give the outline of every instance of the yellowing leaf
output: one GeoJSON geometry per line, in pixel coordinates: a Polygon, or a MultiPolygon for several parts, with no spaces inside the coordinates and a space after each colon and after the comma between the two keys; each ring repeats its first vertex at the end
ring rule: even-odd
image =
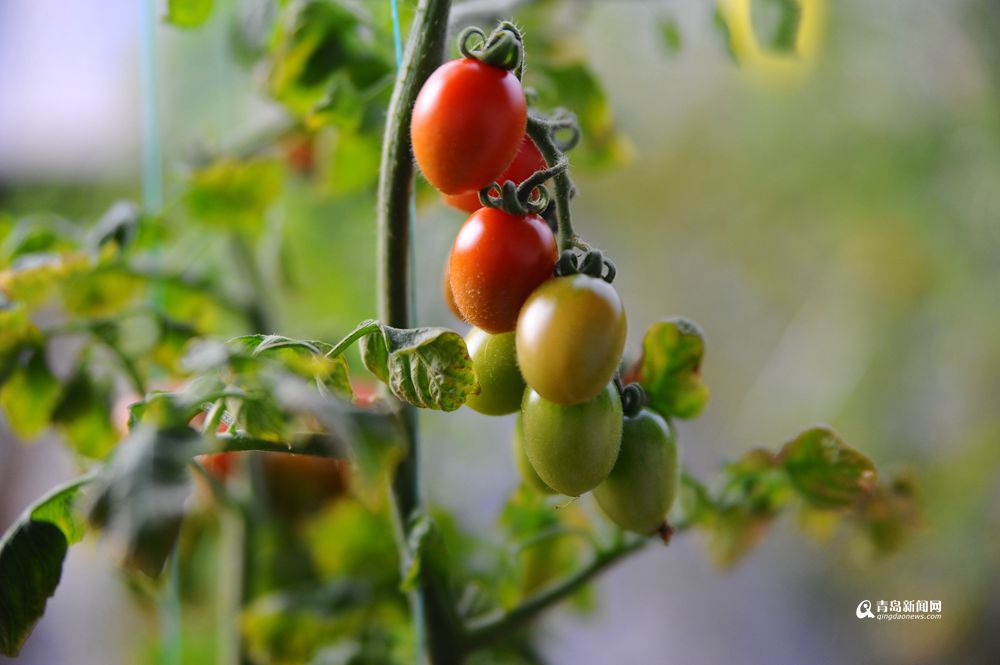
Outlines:
{"type": "Polygon", "coordinates": [[[643,341],[643,354],[635,371],[636,377],[646,392],[651,407],[665,417],[693,418],[702,411],[709,397],[709,390],[702,380],[700,369],[705,347],[703,334],[695,324],[683,318],[675,318],[653,324],[647,331],[643,341]]]}

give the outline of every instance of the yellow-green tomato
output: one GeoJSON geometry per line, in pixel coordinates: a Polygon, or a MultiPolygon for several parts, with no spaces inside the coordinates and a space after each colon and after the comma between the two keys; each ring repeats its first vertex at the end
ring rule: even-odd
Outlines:
{"type": "Polygon", "coordinates": [[[524,451],[523,438],[523,428],[522,417],[520,414],[517,419],[513,439],[513,454],[516,467],[518,470],[523,483],[527,486],[539,492],[547,494],[555,494],[554,490],[544,483],[532,466],[524,451]]]}
{"type": "Polygon", "coordinates": [[[570,496],[578,496],[596,487],[607,477],[614,465],[621,442],[622,428],[622,404],[617,388],[613,383],[608,383],[603,391],[591,400],[582,404],[564,405],[547,400],[531,389],[526,390],[522,406],[522,427],[524,451],[531,465],[543,482],[557,492],[570,496]]]}
{"type": "Polygon", "coordinates": [[[626,336],[626,318],[623,306],[615,289],[604,280],[581,274],[550,279],[535,290],[521,309],[516,329],[516,350],[521,372],[527,384],[547,400],[566,405],[580,404],[594,399],[612,378],[621,360],[626,336]]]}
{"type": "Polygon", "coordinates": [[[475,410],[486,415],[503,415],[518,411],[526,385],[517,366],[514,332],[492,335],[474,327],[465,338],[466,343],[481,390],[479,394],[468,397],[466,403],[475,410]]]}
{"type": "Polygon", "coordinates": [[[644,535],[653,535],[663,522],[674,500],[679,482],[676,439],[668,423],[659,415],[643,408],[639,414],[624,421],[621,446],[616,463],[606,480],[594,489],[593,494],[604,513],[613,521],[624,529],[644,535]]]}

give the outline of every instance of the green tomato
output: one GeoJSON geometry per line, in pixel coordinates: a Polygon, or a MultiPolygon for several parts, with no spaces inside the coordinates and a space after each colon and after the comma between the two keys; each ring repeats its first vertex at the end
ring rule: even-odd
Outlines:
{"type": "Polygon", "coordinates": [[[475,410],[486,415],[502,415],[512,413],[518,410],[524,393],[525,383],[517,366],[515,350],[514,332],[492,335],[474,327],[466,337],[466,343],[481,390],[479,394],[468,397],[466,403],[475,410]]]}
{"type": "Polygon", "coordinates": [[[604,280],[581,274],[550,279],[535,290],[521,309],[516,329],[516,352],[525,382],[547,400],[566,405],[588,402],[598,395],[615,374],[621,359],[625,344],[627,324],[623,306],[615,289],[604,280]]]}
{"type": "Polygon", "coordinates": [[[573,405],[562,405],[547,400],[531,389],[526,390],[522,406],[522,418],[524,451],[531,465],[544,483],[556,491],[569,496],[578,496],[594,488],[607,477],[614,465],[621,442],[622,428],[622,407],[620,395],[614,383],[608,383],[603,391],[589,402],[573,405]]]}
{"type": "Polygon", "coordinates": [[[539,492],[547,494],[553,494],[555,493],[538,475],[532,466],[524,451],[523,436],[523,417],[519,413],[516,423],[513,439],[513,454],[515,462],[523,483],[527,486],[539,492]]]}
{"type": "Polygon", "coordinates": [[[604,513],[613,521],[624,529],[644,535],[651,535],[661,526],[674,500],[679,481],[676,438],[669,424],[657,413],[644,409],[639,414],[624,421],[621,448],[613,469],[607,479],[593,490],[593,494],[604,513]]]}

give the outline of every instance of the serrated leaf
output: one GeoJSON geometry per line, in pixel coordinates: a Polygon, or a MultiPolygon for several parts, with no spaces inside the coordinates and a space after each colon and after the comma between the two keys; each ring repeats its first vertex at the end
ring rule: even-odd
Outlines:
{"type": "Polygon", "coordinates": [[[245,161],[230,159],[223,159],[193,173],[185,198],[187,208],[194,217],[206,225],[230,231],[238,231],[253,235],[259,234],[263,228],[265,213],[281,193],[284,181],[284,169],[279,161],[259,158],[245,161]]]}
{"type": "Polygon", "coordinates": [[[365,336],[361,341],[362,358],[366,367],[377,377],[388,385],[393,394],[400,399],[419,407],[450,411],[458,409],[470,394],[478,394],[480,388],[464,340],[458,333],[441,328],[398,329],[380,324],[380,330],[365,336]]]}
{"type": "Polygon", "coordinates": [[[278,335],[257,335],[243,336],[230,340],[229,344],[248,352],[252,356],[264,356],[273,358],[295,373],[306,378],[314,378],[322,386],[347,399],[353,399],[354,395],[350,380],[348,364],[341,354],[333,357],[328,355],[333,347],[327,343],[318,341],[294,339],[278,335]]]}
{"type": "Polygon", "coordinates": [[[845,443],[836,432],[826,427],[820,426],[806,430],[784,446],[777,458],[787,473],[792,485],[800,496],[812,506],[824,509],[836,509],[849,507],[871,492],[877,480],[877,472],[871,460],[845,443]]]}
{"type": "Polygon", "coordinates": [[[642,346],[642,356],[635,370],[635,377],[646,391],[650,407],[666,418],[674,417],[686,419],[695,417],[704,409],[709,397],[709,390],[702,380],[700,370],[705,348],[704,336],[697,325],[684,318],[673,318],[653,324],[646,332],[642,346]]]}
{"type": "Polygon", "coordinates": [[[214,0],[167,0],[167,13],[163,20],[179,28],[195,28],[205,23],[210,16],[213,8],[214,0]]]}
{"type": "Polygon", "coordinates": [[[104,530],[124,565],[153,578],[158,578],[178,536],[191,486],[190,476],[187,467],[194,455],[204,452],[201,436],[189,427],[158,428],[149,424],[139,424],[118,449],[111,462],[102,472],[98,480],[98,492],[89,516],[91,524],[104,530]]]}
{"type": "Polygon", "coordinates": [[[74,480],[57,488],[28,508],[0,539],[0,654],[15,657],[35,625],[43,614],[48,598],[52,596],[60,580],[63,562],[69,546],[79,541],[85,532],[85,524],[73,507],[79,490],[93,478],[88,475],[74,480]]]}
{"type": "Polygon", "coordinates": [[[34,439],[48,428],[51,415],[60,397],[61,385],[49,368],[44,348],[39,346],[22,349],[12,372],[0,389],[0,406],[3,410],[8,425],[13,433],[20,438],[26,440],[34,439]]]}

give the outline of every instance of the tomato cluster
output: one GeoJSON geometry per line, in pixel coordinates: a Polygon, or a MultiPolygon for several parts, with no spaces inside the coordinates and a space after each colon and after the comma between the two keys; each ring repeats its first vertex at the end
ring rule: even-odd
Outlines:
{"type": "MultiPolygon", "coordinates": [[[[614,275],[599,252],[589,252],[577,268],[577,244],[565,247],[562,259],[552,227],[535,212],[546,196],[537,195],[535,209],[526,203],[510,205],[506,197],[487,195],[498,190],[521,191],[556,172],[556,160],[543,158],[543,151],[526,133],[527,104],[518,77],[503,67],[467,57],[446,63],[430,76],[416,99],[411,130],[413,152],[421,172],[452,206],[472,213],[458,231],[445,269],[444,295],[453,313],[473,326],[465,341],[482,391],[466,400],[471,409],[490,416],[519,412],[514,439],[514,457],[525,484],[543,492],[577,496],[592,490],[605,513],[623,528],[650,535],[663,523],[677,486],[676,446],[667,422],[635,404],[623,411],[623,390],[617,372],[623,356],[627,326],[623,304],[611,281],[614,275]]],[[[506,63],[512,70],[520,63],[520,54],[506,63]]]]}

